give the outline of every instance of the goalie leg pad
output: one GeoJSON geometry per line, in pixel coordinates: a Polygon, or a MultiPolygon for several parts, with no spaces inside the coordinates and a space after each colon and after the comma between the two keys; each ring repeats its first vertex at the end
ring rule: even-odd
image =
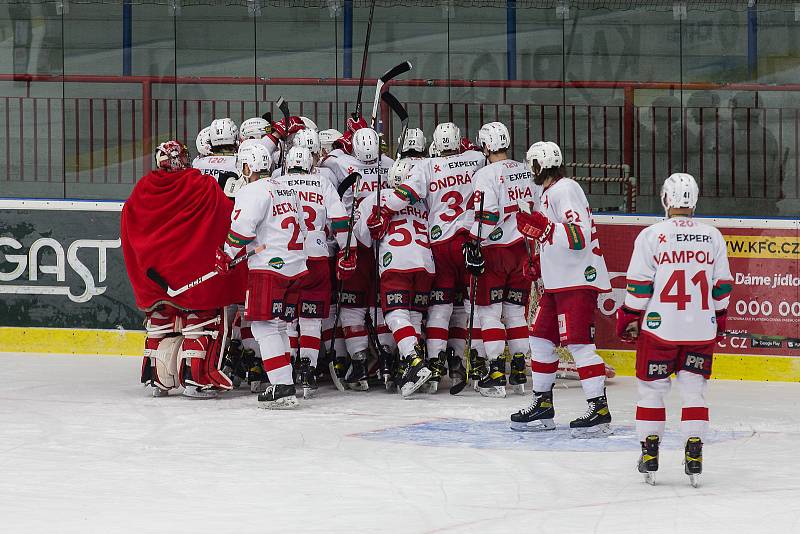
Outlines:
{"type": "Polygon", "coordinates": [[[199,311],[187,314],[182,332],[184,339],[181,347],[180,360],[180,370],[181,384],[203,390],[218,388],[227,390],[232,389],[231,379],[221,372],[222,359],[221,354],[223,349],[227,344],[227,340],[229,328],[229,316],[224,309],[199,311]]]}
{"type": "Polygon", "coordinates": [[[177,356],[183,339],[179,334],[180,330],[180,318],[175,310],[171,308],[164,309],[147,313],[145,327],[147,334],[145,345],[141,376],[141,382],[153,386],[165,392],[178,386],[177,356]]]}

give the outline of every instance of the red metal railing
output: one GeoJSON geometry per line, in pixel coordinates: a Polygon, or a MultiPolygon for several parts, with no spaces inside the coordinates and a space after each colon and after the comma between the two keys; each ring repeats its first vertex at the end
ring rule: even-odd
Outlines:
{"type": "MultiPolygon", "coordinates": [[[[429,132],[433,123],[451,116],[472,134],[483,121],[499,119],[510,124],[519,149],[540,138],[562,139],[566,159],[587,163],[626,164],[640,180],[639,194],[653,195],[666,172],[691,169],[700,177],[704,196],[780,198],[789,190],[800,191],[800,112],[794,107],[741,108],[741,121],[726,107],[693,108],[636,104],[641,91],[695,91],[800,92],[800,84],[770,85],[748,83],[730,84],[612,81],[577,81],[431,80],[411,79],[392,82],[411,97],[405,99],[411,113],[429,132]],[[531,93],[530,102],[518,103],[518,89],[594,90],[599,101],[613,89],[622,91],[622,101],[605,104],[537,103],[537,93],[531,93]],[[495,89],[491,102],[433,102],[416,98],[414,88],[449,88],[495,89]],[[791,166],[795,172],[790,185],[786,179],[791,166]],[[690,114],[697,124],[689,127],[690,114]]],[[[149,167],[154,137],[178,137],[189,141],[214,116],[230,116],[238,121],[270,109],[277,95],[269,94],[273,87],[355,87],[357,79],[200,77],[0,75],[0,82],[16,82],[13,96],[0,97],[5,147],[0,144],[0,156],[5,158],[6,181],[61,182],[67,174],[76,183],[131,184],[149,167]],[[252,99],[163,98],[163,86],[251,86],[254,90],[252,99]],[[80,88],[95,84],[130,85],[130,97],[40,96],[37,84],[56,84],[80,88]]],[[[293,109],[316,120],[321,127],[342,127],[334,123],[335,111],[353,109],[353,102],[328,100],[294,101],[293,109]]],[[[385,109],[382,115],[389,138],[393,140],[396,125],[385,109]]],[[[592,184],[592,193],[609,194],[609,183],[592,184]]],[[[589,171],[608,176],[608,169],[589,171]]]]}

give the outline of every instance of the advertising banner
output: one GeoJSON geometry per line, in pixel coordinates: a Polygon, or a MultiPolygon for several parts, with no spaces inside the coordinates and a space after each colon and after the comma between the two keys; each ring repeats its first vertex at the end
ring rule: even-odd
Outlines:
{"type": "MultiPolygon", "coordinates": [[[[717,344],[720,353],[756,356],[800,356],[800,236],[798,221],[703,218],[702,220],[719,228],[726,240],[731,270],[734,277],[734,285],[730,303],[727,330],[731,335],[717,344]]],[[[660,220],[656,217],[616,216],[597,216],[598,235],[610,274],[613,291],[600,297],[600,312],[595,340],[599,349],[630,350],[632,345],[620,342],[614,334],[614,312],[624,301],[626,282],[625,276],[632,252],[634,240],[643,228],[660,220]]]]}

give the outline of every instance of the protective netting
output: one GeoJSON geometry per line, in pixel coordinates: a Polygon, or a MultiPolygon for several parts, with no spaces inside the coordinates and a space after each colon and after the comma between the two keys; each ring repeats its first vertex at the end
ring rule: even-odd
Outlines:
{"type": "MultiPolygon", "coordinates": [[[[676,4],[684,4],[688,10],[717,10],[722,9],[745,10],[750,2],[746,0],[705,0],[686,2],[671,0],[518,0],[514,3],[518,9],[553,9],[564,6],[574,9],[647,9],[672,10],[676,4]]],[[[131,5],[156,5],[190,7],[197,6],[220,6],[258,8],[290,7],[295,8],[330,8],[343,5],[343,0],[128,0],[131,5]]],[[[468,7],[508,8],[509,4],[508,0],[376,0],[376,7],[468,7]]],[[[0,0],[0,4],[54,4],[124,4],[126,0],[0,0]]],[[[757,5],[759,9],[795,9],[795,3],[776,0],[758,0],[757,5]]],[[[372,0],[352,0],[354,8],[369,8],[372,0]]]]}

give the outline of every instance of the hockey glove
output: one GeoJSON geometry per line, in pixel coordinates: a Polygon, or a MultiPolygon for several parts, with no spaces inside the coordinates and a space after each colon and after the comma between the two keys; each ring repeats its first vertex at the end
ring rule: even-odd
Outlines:
{"type": "Polygon", "coordinates": [[[467,137],[462,137],[460,141],[459,152],[462,153],[472,150],[481,151],[480,147],[476,145],[467,137]]]}
{"type": "Polygon", "coordinates": [[[357,257],[356,248],[352,247],[349,250],[349,255],[345,257],[345,250],[340,250],[337,255],[336,270],[337,279],[342,281],[351,278],[355,272],[357,263],[357,257]]]}
{"type": "Polygon", "coordinates": [[[485,267],[485,263],[480,244],[475,241],[465,241],[461,249],[465,259],[465,266],[468,272],[475,276],[478,276],[484,273],[485,267]]]}
{"type": "Polygon", "coordinates": [[[378,210],[377,206],[374,206],[372,213],[368,218],[366,222],[370,235],[373,240],[378,240],[383,238],[388,230],[391,219],[394,214],[394,211],[384,205],[378,210]]]}
{"type": "Polygon", "coordinates": [[[534,282],[541,278],[541,267],[540,258],[538,254],[537,254],[523,264],[523,268],[522,272],[523,276],[526,280],[530,282],[534,282]]]}
{"type": "Polygon", "coordinates": [[[347,130],[351,133],[351,135],[360,129],[369,127],[366,121],[361,115],[356,119],[351,116],[347,118],[346,123],[347,130]]]}
{"type": "Polygon", "coordinates": [[[289,116],[288,128],[286,124],[285,119],[281,119],[280,121],[272,123],[271,126],[272,130],[271,133],[278,138],[284,138],[287,134],[291,135],[301,130],[305,129],[305,125],[299,116],[289,116]]]}
{"type": "Polygon", "coordinates": [[[224,251],[221,247],[215,251],[215,263],[214,268],[218,273],[223,274],[227,273],[231,267],[229,265],[232,260],[224,251]]]}
{"type": "Polygon", "coordinates": [[[725,337],[727,317],[727,310],[720,310],[716,312],[717,335],[716,341],[720,341],[725,337]]]}
{"type": "Polygon", "coordinates": [[[547,241],[554,230],[554,224],[544,215],[541,212],[525,213],[519,210],[516,214],[517,223],[519,231],[525,236],[530,239],[535,239],[541,242],[547,241]]]}
{"type": "Polygon", "coordinates": [[[623,305],[617,311],[616,333],[621,340],[628,343],[634,343],[639,335],[639,323],[641,319],[642,312],[623,305]]]}

